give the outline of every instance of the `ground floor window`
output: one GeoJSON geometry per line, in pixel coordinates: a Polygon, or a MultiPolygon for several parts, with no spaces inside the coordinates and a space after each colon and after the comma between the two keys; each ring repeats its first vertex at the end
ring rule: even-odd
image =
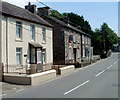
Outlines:
{"type": "Polygon", "coordinates": [[[42,52],[42,58],[43,64],[46,63],[46,49],[43,49],[42,52]]]}
{"type": "Polygon", "coordinates": [[[16,48],[16,63],[17,65],[21,65],[22,63],[22,48],[16,48]]]}
{"type": "Polygon", "coordinates": [[[72,59],[73,57],[73,52],[72,48],[69,48],[69,59],[72,59]]]}
{"type": "Polygon", "coordinates": [[[36,60],[35,48],[31,48],[31,63],[36,63],[36,61],[35,58],[36,60]]]}
{"type": "Polygon", "coordinates": [[[83,57],[85,57],[85,46],[83,46],[83,57]]]}

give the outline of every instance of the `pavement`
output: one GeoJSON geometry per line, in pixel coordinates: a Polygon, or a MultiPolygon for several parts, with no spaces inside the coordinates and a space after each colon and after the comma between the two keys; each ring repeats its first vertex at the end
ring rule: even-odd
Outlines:
{"type": "Polygon", "coordinates": [[[98,62],[83,68],[79,68],[73,72],[65,75],[64,76],[60,76],[55,79],[51,80],[39,85],[35,86],[30,86],[16,85],[7,83],[3,83],[3,98],[118,98],[118,86],[120,86],[118,83],[118,62],[119,60],[117,52],[116,54],[115,52],[112,56],[106,59],[103,59],[99,61],[98,62]]]}

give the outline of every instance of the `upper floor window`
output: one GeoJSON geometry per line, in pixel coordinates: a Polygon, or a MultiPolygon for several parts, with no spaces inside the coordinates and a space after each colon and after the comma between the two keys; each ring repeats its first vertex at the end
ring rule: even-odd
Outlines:
{"type": "Polygon", "coordinates": [[[88,44],[90,44],[90,39],[88,37],[88,44]]]}
{"type": "Polygon", "coordinates": [[[35,40],[35,26],[34,25],[30,25],[30,34],[31,40],[35,40]]]}
{"type": "Polygon", "coordinates": [[[84,37],[82,34],[82,43],[84,43],[85,42],[84,37]]]}
{"type": "Polygon", "coordinates": [[[42,41],[45,42],[46,42],[46,32],[45,28],[42,28],[42,41]]]}
{"type": "Polygon", "coordinates": [[[16,38],[18,39],[22,39],[22,23],[17,21],[16,24],[16,38]]]}
{"type": "Polygon", "coordinates": [[[85,38],[85,44],[87,44],[88,43],[87,38],[86,36],[85,38]]]}
{"type": "Polygon", "coordinates": [[[69,43],[73,42],[73,35],[70,35],[69,38],[69,43]]]}

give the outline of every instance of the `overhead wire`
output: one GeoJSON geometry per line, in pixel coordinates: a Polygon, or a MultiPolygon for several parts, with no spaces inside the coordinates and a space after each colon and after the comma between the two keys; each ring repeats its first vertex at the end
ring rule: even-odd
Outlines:
{"type": "MultiPolygon", "coordinates": [[[[72,22],[74,20],[70,19],[69,22],[71,24],[76,26],[80,26],[80,31],[81,29],[81,28],[87,30],[91,32],[92,30],[91,28],[91,30],[87,28],[81,26],[72,22]],[[71,21],[70,22],[70,20],[71,20],[71,21]]],[[[46,7],[48,7],[52,10],[56,10],[54,9],[49,6],[38,0],[36,0],[37,2],[45,6],[46,7]]],[[[110,15],[107,17],[112,17],[110,15]]],[[[46,10],[45,7],[44,10],[46,10]]],[[[64,19],[64,20],[68,21],[65,19],[64,19]]],[[[111,6],[106,6],[109,7],[111,6]]],[[[104,8],[106,7],[101,7],[104,8]]],[[[106,16],[105,18],[107,18],[106,16]]],[[[99,8],[100,8],[100,7],[99,6],[99,8]]],[[[66,16],[65,15],[65,17],[66,17],[66,16]]],[[[102,17],[102,19],[103,19],[103,18],[102,17]]]]}

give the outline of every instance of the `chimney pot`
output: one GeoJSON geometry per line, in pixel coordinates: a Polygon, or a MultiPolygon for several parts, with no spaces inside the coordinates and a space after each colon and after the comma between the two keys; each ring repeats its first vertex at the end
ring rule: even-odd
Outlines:
{"type": "Polygon", "coordinates": [[[28,5],[25,6],[25,10],[26,9],[31,12],[34,13],[36,13],[36,5],[31,5],[30,1],[28,4],[28,5]]]}
{"type": "Polygon", "coordinates": [[[31,5],[30,1],[28,4],[29,5],[31,5]]]}

